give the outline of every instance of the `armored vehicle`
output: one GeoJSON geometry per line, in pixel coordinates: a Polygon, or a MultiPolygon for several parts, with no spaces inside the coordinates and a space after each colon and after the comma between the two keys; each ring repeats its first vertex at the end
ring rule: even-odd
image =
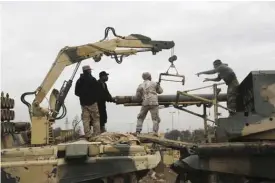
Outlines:
{"type": "MultiPolygon", "coordinates": [[[[152,151],[137,143],[114,143],[102,141],[94,142],[89,142],[83,139],[73,142],[61,143],[57,145],[50,145],[38,147],[22,147],[18,148],[2,149],[1,154],[1,182],[6,183],[16,182],[25,183],[34,182],[32,183],[47,182],[57,183],[80,182],[93,182],[97,183],[106,182],[114,182],[137,183],[139,179],[146,175],[149,170],[157,166],[161,159],[160,155],[158,151],[152,151]]],[[[126,135],[118,134],[122,137],[126,135]]],[[[104,140],[104,137],[98,137],[98,139],[103,138],[104,140]]],[[[109,137],[111,135],[106,132],[109,137]]]]}

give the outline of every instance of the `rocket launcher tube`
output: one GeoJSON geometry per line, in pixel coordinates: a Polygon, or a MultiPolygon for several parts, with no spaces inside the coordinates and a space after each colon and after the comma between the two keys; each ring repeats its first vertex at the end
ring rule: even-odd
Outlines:
{"type": "MultiPolygon", "coordinates": [[[[113,98],[115,99],[114,100],[117,105],[122,104],[123,104],[126,106],[137,106],[141,105],[141,101],[136,98],[138,97],[132,96],[117,96],[113,98]]],[[[158,95],[158,99],[159,105],[171,105],[176,103],[177,99],[177,95],[158,95]]],[[[180,97],[179,95],[178,104],[180,104],[185,105],[206,103],[206,102],[189,96],[185,96],[181,95],[180,97]]],[[[195,96],[196,96],[210,100],[212,100],[214,99],[214,95],[212,94],[191,94],[195,96]]],[[[220,102],[225,102],[227,99],[227,95],[225,94],[220,94],[217,96],[217,100],[220,102]]]]}

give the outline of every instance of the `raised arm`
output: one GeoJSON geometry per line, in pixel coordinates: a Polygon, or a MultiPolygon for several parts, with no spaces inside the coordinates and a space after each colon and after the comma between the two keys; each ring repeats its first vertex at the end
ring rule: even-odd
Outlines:
{"type": "Polygon", "coordinates": [[[112,102],[113,100],[113,98],[110,92],[109,91],[107,84],[105,84],[106,88],[106,90],[108,97],[107,95],[107,100],[108,102],[112,102]]]}
{"type": "Polygon", "coordinates": [[[159,83],[157,83],[156,90],[156,91],[158,94],[162,94],[163,92],[163,90],[159,83]]]}
{"type": "Polygon", "coordinates": [[[197,73],[198,76],[202,74],[209,74],[207,75],[212,74],[216,74],[217,72],[217,70],[216,69],[212,69],[212,70],[205,71],[197,73]]]}
{"type": "Polygon", "coordinates": [[[221,78],[219,74],[217,78],[205,78],[203,82],[212,81],[217,82],[221,80],[221,78]]]}

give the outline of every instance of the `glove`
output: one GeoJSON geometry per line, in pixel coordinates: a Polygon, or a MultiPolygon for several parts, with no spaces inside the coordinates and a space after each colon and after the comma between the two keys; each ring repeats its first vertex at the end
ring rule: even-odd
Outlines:
{"type": "Polygon", "coordinates": [[[111,98],[111,100],[110,98],[108,102],[116,103],[116,102],[115,98],[111,98]]]}

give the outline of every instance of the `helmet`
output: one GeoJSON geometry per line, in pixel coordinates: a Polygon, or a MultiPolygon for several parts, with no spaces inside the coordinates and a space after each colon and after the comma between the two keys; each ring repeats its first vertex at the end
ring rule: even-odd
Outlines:
{"type": "Polygon", "coordinates": [[[147,80],[151,78],[151,74],[148,72],[144,72],[142,75],[143,80],[147,80]]]}

